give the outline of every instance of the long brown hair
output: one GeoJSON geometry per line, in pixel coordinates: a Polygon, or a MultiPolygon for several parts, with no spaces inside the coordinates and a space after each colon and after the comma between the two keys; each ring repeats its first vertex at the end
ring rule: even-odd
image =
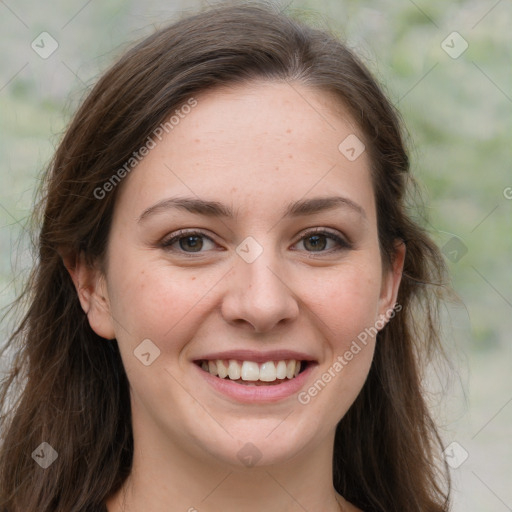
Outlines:
{"type": "Polygon", "coordinates": [[[412,220],[405,197],[412,181],[399,116],[365,67],[349,49],[329,33],[309,27],[264,4],[220,5],[179,21],[151,35],[123,55],[97,83],[75,115],[44,176],[42,198],[33,216],[41,226],[37,242],[37,260],[22,297],[27,311],[5,347],[17,351],[11,371],[0,389],[2,444],[0,454],[0,509],[7,512],[95,511],[121,487],[131,468],[133,444],[128,383],[116,341],[105,341],[91,330],[61,256],[82,254],[90,264],[102,262],[119,185],[98,198],[98,192],[146,141],[156,127],[192,96],[219,86],[261,79],[301,83],[336,95],[363,132],[370,157],[377,209],[379,240],[385,266],[391,264],[397,239],[406,242],[405,268],[398,298],[402,310],[379,332],[371,370],[360,395],[336,428],[333,466],[334,486],[340,494],[366,512],[439,512],[448,510],[449,479],[440,454],[442,447],[423,395],[421,369],[424,358],[440,349],[437,312],[445,275],[444,259],[423,228],[412,220]],[[45,471],[30,456],[43,441],[55,448],[59,457],[45,471]]]}

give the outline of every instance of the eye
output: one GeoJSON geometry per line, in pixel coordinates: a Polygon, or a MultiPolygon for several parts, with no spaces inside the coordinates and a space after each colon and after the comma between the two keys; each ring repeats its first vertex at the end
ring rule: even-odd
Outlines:
{"type": "Polygon", "coordinates": [[[199,253],[204,246],[204,239],[214,244],[213,240],[202,232],[198,231],[191,231],[181,230],[162,242],[162,248],[173,250],[179,250],[171,247],[177,243],[178,243],[180,250],[186,253],[199,253]]]}
{"type": "Polygon", "coordinates": [[[347,241],[338,235],[321,228],[309,231],[302,236],[298,243],[304,242],[303,243],[307,250],[307,252],[330,252],[349,249],[351,248],[351,244],[347,241]],[[337,245],[337,248],[329,250],[325,250],[329,240],[337,245]]]}
{"type": "MultiPolygon", "coordinates": [[[[351,248],[351,244],[347,241],[338,235],[321,228],[311,230],[304,234],[296,245],[302,242],[306,248],[307,252],[325,253],[334,252],[351,248]],[[334,244],[334,248],[329,248],[325,250],[329,241],[334,244]]],[[[194,231],[180,230],[167,239],[164,239],[161,244],[164,249],[168,250],[181,252],[190,255],[203,252],[202,249],[209,249],[205,244],[205,240],[214,245],[214,241],[204,233],[200,231],[194,231]],[[172,247],[176,245],[177,243],[178,247],[172,247]]]]}

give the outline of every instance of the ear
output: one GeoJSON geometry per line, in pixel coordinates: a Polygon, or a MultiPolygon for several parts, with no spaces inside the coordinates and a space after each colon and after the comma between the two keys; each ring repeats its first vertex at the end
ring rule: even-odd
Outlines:
{"type": "Polygon", "coordinates": [[[96,267],[91,267],[85,260],[84,254],[69,253],[65,255],[61,253],[62,260],[72,279],[81,305],[88,318],[89,323],[94,332],[100,336],[107,339],[115,339],[114,324],[111,314],[105,275],[96,267]]]}
{"type": "Polygon", "coordinates": [[[405,244],[402,240],[398,240],[395,242],[393,259],[390,269],[389,267],[384,270],[383,275],[381,291],[379,301],[379,309],[378,314],[380,318],[384,318],[385,320],[384,326],[390,318],[390,314],[395,306],[401,281],[406,252],[406,248],[405,244]]]}

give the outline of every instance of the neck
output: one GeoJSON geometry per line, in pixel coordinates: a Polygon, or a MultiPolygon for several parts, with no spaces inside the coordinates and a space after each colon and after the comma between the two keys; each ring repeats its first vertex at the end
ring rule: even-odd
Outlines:
{"type": "Polygon", "coordinates": [[[156,512],[182,511],[187,512],[212,512],[216,511],[233,512],[241,510],[245,512],[302,512],[306,510],[321,510],[327,512],[348,512],[354,509],[337,494],[332,484],[332,462],[334,433],[319,444],[304,447],[298,454],[288,460],[265,466],[246,467],[242,465],[235,466],[215,459],[210,454],[202,454],[200,459],[182,446],[178,446],[166,439],[160,438],[161,442],[154,442],[159,436],[137,436],[134,425],[134,437],[135,445],[132,472],[122,488],[107,501],[108,512],[137,512],[141,510],[156,512]]]}

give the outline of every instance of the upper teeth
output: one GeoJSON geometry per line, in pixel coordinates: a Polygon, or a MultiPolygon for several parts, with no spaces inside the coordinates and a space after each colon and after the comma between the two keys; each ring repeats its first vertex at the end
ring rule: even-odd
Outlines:
{"type": "Polygon", "coordinates": [[[236,380],[241,379],[245,381],[259,381],[271,382],[277,379],[282,379],[286,378],[291,379],[298,375],[301,367],[301,361],[295,360],[281,361],[270,361],[260,364],[251,361],[223,360],[210,360],[208,361],[203,361],[201,365],[203,370],[207,371],[211,374],[223,378],[229,377],[232,380],[236,380]]]}

